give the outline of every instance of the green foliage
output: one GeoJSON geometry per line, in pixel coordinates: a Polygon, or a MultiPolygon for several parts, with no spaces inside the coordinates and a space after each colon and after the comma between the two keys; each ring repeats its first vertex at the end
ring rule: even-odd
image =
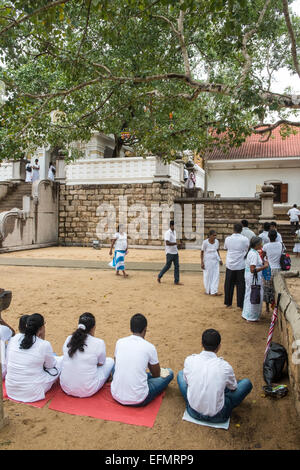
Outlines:
{"type": "MultiPolygon", "coordinates": [[[[47,0],[26,0],[8,1],[0,0],[0,51],[3,65],[0,70],[0,79],[6,86],[6,100],[1,104],[0,129],[0,158],[19,158],[27,149],[46,144],[65,149],[66,159],[78,158],[79,154],[71,145],[74,141],[88,141],[93,130],[119,135],[123,129],[129,129],[133,137],[129,141],[139,154],[153,153],[168,159],[176,158],[177,153],[187,149],[203,152],[209,145],[240,145],[258,121],[262,120],[268,111],[278,111],[281,105],[277,99],[270,101],[263,98],[262,92],[268,85],[263,72],[268,59],[270,68],[276,70],[285,65],[292,69],[293,64],[287,51],[289,43],[280,1],[272,1],[261,24],[257,28],[257,22],[266,0],[81,0],[67,0],[58,2],[47,0]],[[180,10],[184,12],[184,38],[190,64],[194,87],[183,77],[186,73],[179,35],[173,29],[177,30],[180,10]],[[196,85],[217,84],[220,91],[200,92],[194,100],[186,99],[196,91],[196,85]],[[251,59],[251,66],[242,80],[246,59],[243,43],[244,34],[254,29],[247,44],[247,53],[251,59]],[[55,122],[50,118],[53,111],[61,111],[61,119],[55,122]],[[159,76],[155,80],[148,77],[159,76]]],[[[298,42],[300,38],[300,24],[298,18],[292,18],[298,42]]]]}

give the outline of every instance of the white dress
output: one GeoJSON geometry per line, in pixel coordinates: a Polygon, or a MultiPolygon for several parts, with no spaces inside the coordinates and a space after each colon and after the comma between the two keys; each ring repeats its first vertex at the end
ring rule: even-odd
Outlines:
{"type": "Polygon", "coordinates": [[[54,181],[55,179],[55,173],[53,172],[53,168],[55,171],[55,167],[56,166],[52,165],[49,167],[48,174],[48,179],[51,179],[49,180],[54,181]]]}
{"type": "Polygon", "coordinates": [[[203,259],[205,268],[203,272],[203,280],[206,294],[217,294],[218,292],[219,281],[220,265],[220,258],[217,250],[219,249],[219,243],[216,239],[212,245],[208,239],[203,241],[202,248],[204,255],[203,259]]]}
{"type": "Polygon", "coordinates": [[[0,325],[0,347],[1,357],[2,375],[2,379],[4,379],[6,374],[6,368],[7,370],[6,363],[6,357],[7,347],[8,343],[12,336],[12,330],[8,327],[4,325],[0,325]]]}
{"type": "Polygon", "coordinates": [[[31,169],[31,165],[29,162],[28,165],[27,163],[25,167],[26,173],[25,183],[26,182],[31,182],[32,180],[32,170],[30,171],[28,171],[29,166],[31,169]]]}
{"type": "Polygon", "coordinates": [[[24,337],[24,334],[16,334],[9,342],[7,350],[7,373],[5,382],[6,386],[6,390],[9,397],[17,401],[28,402],[33,402],[41,400],[45,398],[45,394],[52,386],[59,376],[62,357],[58,357],[54,355],[50,342],[34,336],[35,343],[28,349],[20,349],[20,344],[24,337]],[[49,371],[47,372],[43,369],[45,368],[49,371]]]}
{"type": "Polygon", "coordinates": [[[251,249],[247,256],[245,270],[245,280],[246,288],[243,307],[242,316],[245,319],[249,321],[257,321],[260,317],[262,309],[263,297],[263,286],[262,271],[257,273],[258,279],[258,283],[261,287],[260,292],[260,304],[251,304],[250,300],[251,288],[252,283],[254,274],[250,270],[250,266],[253,265],[257,268],[262,267],[263,265],[261,258],[257,250],[251,249]]]}
{"type": "Polygon", "coordinates": [[[33,165],[32,166],[32,182],[34,182],[40,179],[40,172],[39,174],[40,166],[35,164],[33,165]]]}
{"type": "Polygon", "coordinates": [[[60,384],[65,393],[77,397],[88,397],[93,395],[102,387],[109,377],[114,364],[114,359],[106,357],[106,350],[104,340],[87,335],[84,348],[84,352],[77,350],[71,358],[68,353],[69,349],[67,345],[72,337],[70,335],[66,340],[63,347],[63,356],[62,369],[60,377],[60,384]],[[99,367],[98,364],[104,364],[99,367]]]}
{"type": "Polygon", "coordinates": [[[295,237],[298,236],[299,240],[299,242],[295,242],[295,244],[293,250],[294,253],[300,253],[300,229],[295,232],[295,237]]]}

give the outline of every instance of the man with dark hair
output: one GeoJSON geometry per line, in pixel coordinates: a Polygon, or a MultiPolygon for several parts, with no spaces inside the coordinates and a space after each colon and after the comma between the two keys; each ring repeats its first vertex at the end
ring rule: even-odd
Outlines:
{"type": "Polygon", "coordinates": [[[254,237],[256,236],[254,232],[253,231],[249,229],[248,224],[249,226],[248,220],[244,219],[240,221],[243,227],[241,234],[246,237],[247,237],[249,241],[254,237]]]}
{"type": "Polygon", "coordinates": [[[230,364],[221,358],[217,357],[217,353],[220,349],[221,345],[221,337],[218,331],[211,329],[203,331],[202,338],[202,345],[204,350],[199,354],[194,354],[186,358],[184,364],[184,369],[179,372],[177,378],[178,385],[186,403],[187,411],[192,418],[213,423],[218,423],[227,421],[231,414],[232,410],[240,404],[252,389],[252,385],[249,379],[244,379],[237,382],[235,376],[234,372],[230,364]]]}
{"type": "Polygon", "coordinates": [[[300,211],[297,207],[297,204],[294,204],[292,208],[287,212],[287,214],[289,217],[290,218],[291,230],[293,234],[298,230],[299,230],[299,221],[300,211]]]}
{"type": "Polygon", "coordinates": [[[173,262],[174,264],[174,285],[184,285],[179,282],[179,261],[178,248],[178,244],[176,240],[176,233],[174,225],[174,221],[170,221],[170,229],[165,232],[164,240],[165,240],[166,264],[158,275],[157,280],[160,283],[163,276],[170,268],[173,262]]]}
{"type": "Polygon", "coordinates": [[[224,302],[227,308],[231,308],[234,291],[234,287],[236,284],[237,294],[237,306],[241,309],[243,309],[243,305],[245,293],[245,281],[244,277],[245,267],[245,259],[249,246],[249,240],[241,234],[242,230],[242,225],[238,223],[234,225],[234,233],[225,239],[224,247],[227,251],[225,283],[224,287],[225,295],[224,302]]]}
{"type": "Polygon", "coordinates": [[[123,405],[144,406],[150,402],[166,388],[174,376],[171,369],[161,369],[158,359],[157,352],[155,346],[145,340],[147,328],[147,320],[144,315],[138,313],[131,318],[130,325],[132,335],[118,340],[115,349],[115,368],[111,385],[111,392],[114,399],[123,405]],[[150,373],[145,372],[149,367],[150,373]]]}
{"type": "Polygon", "coordinates": [[[283,243],[281,234],[277,231],[277,223],[273,221],[270,224],[270,230],[275,230],[277,233],[276,242],[278,242],[283,243]]]}

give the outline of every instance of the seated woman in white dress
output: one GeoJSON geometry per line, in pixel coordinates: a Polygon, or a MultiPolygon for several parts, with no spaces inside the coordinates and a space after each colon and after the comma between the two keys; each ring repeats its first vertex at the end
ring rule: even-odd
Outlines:
{"type": "Polygon", "coordinates": [[[27,402],[34,402],[44,399],[46,393],[52,386],[59,376],[62,358],[56,357],[50,343],[45,340],[45,325],[43,316],[36,313],[29,316],[26,323],[25,332],[14,336],[9,343],[7,351],[7,362],[6,389],[8,397],[18,401],[27,402]]]}
{"type": "Polygon", "coordinates": [[[75,332],[70,336],[66,340],[63,347],[63,357],[62,370],[60,378],[60,385],[65,393],[77,397],[88,397],[96,393],[105,383],[110,375],[114,365],[114,359],[106,357],[106,348],[103,340],[94,337],[96,325],[94,316],[90,313],[86,312],[79,317],[79,323],[75,332]]]}
{"type": "Polygon", "coordinates": [[[8,324],[0,317],[0,340],[1,356],[2,378],[3,379],[5,378],[6,374],[6,355],[8,343],[10,340],[15,334],[15,332],[13,328],[8,324]]]}

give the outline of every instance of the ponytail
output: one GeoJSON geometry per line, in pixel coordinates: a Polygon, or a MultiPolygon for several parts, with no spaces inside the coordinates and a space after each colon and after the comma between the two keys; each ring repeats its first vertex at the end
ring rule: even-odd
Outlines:
{"type": "Polygon", "coordinates": [[[84,352],[84,346],[86,346],[85,341],[88,335],[91,330],[95,325],[95,316],[90,313],[86,312],[79,317],[79,322],[77,330],[73,333],[71,338],[68,344],[67,343],[69,358],[73,356],[77,350],[84,352]]]}
{"type": "Polygon", "coordinates": [[[44,320],[43,316],[37,313],[36,313],[29,316],[26,322],[26,325],[24,333],[24,337],[20,345],[20,349],[30,349],[35,342],[36,340],[36,335],[38,331],[44,324],[44,320]]]}

